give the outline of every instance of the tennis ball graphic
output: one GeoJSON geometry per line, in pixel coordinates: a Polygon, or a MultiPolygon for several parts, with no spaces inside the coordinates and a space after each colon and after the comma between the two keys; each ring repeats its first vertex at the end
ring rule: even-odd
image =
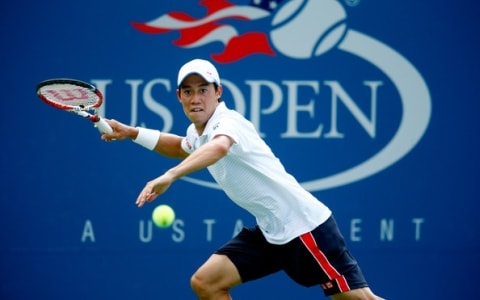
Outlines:
{"type": "Polygon", "coordinates": [[[308,59],[322,54],[328,51],[338,43],[344,35],[347,28],[345,23],[346,17],[346,13],[341,4],[335,0],[291,0],[284,3],[275,14],[272,21],[272,29],[270,32],[270,38],[277,51],[289,57],[300,59],[308,59]]]}

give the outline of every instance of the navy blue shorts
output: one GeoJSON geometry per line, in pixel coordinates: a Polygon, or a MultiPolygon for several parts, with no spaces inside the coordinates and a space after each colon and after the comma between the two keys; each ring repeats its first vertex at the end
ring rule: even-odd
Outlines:
{"type": "Polygon", "coordinates": [[[227,255],[237,268],[243,282],[251,281],[282,270],[295,281],[301,285],[308,287],[318,285],[322,287],[326,296],[330,296],[339,293],[368,286],[357,262],[346,248],[344,239],[339,230],[333,215],[325,222],[312,231],[304,234],[284,245],[276,245],[268,243],[258,227],[250,228],[245,228],[229,242],[214,253],[227,255]]]}

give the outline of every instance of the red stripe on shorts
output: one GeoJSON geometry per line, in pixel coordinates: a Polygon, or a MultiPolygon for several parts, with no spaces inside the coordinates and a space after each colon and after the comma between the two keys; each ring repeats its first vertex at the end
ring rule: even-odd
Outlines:
{"type": "Polygon", "coordinates": [[[349,286],[344,276],[340,275],[338,271],[333,267],[324,254],[319,248],[316,243],[315,239],[311,233],[306,233],[302,235],[301,234],[300,239],[309,251],[311,253],[330,280],[335,280],[339,288],[340,292],[345,292],[350,290],[349,286]]]}

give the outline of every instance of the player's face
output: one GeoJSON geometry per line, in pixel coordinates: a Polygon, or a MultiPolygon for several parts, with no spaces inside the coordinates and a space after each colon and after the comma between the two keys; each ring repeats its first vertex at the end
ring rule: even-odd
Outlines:
{"type": "Polygon", "coordinates": [[[221,96],[222,88],[220,85],[216,90],[213,83],[209,83],[199,75],[191,74],[183,82],[182,86],[177,91],[177,95],[183,107],[184,112],[186,115],[195,126],[199,134],[202,134],[208,121],[213,114],[218,104],[218,100],[221,96]]]}

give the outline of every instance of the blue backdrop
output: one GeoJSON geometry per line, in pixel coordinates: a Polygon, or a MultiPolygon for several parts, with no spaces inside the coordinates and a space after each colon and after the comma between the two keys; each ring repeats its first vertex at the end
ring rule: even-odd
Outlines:
{"type": "MultiPolygon", "coordinates": [[[[0,191],[0,299],[195,299],[189,287],[190,274],[215,250],[235,234],[244,225],[254,225],[253,218],[228,200],[205,171],[199,172],[175,183],[165,195],[140,210],[133,203],[144,184],[177,163],[128,142],[102,143],[97,131],[86,121],[44,105],[34,94],[37,82],[54,77],[71,77],[95,83],[105,94],[104,115],[137,126],[147,126],[183,135],[188,124],[175,95],[177,69],[185,62],[196,57],[207,58],[217,65],[224,85],[224,101],[250,119],[288,169],[306,187],[333,210],[347,242],[375,292],[389,299],[475,299],[480,297],[475,285],[480,256],[478,205],[479,177],[478,109],[479,36],[478,3],[457,3],[453,1],[364,1],[360,0],[260,1],[95,1],[71,2],[50,0],[28,3],[5,1],[0,4],[2,37],[1,76],[5,104],[1,124],[0,170],[3,179],[0,191]],[[154,206],[163,202],[172,206],[178,217],[171,229],[155,228],[149,219],[154,206]]],[[[283,272],[239,287],[233,290],[234,299],[320,299],[323,291],[318,287],[307,289],[294,284],[283,272]]]]}

